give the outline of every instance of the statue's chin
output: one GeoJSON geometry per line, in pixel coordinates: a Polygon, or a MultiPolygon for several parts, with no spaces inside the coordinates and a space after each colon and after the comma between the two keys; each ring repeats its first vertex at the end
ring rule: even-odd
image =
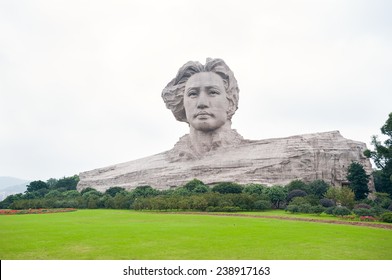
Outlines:
{"type": "Polygon", "coordinates": [[[205,132],[212,132],[217,130],[222,127],[225,123],[223,122],[218,122],[214,120],[210,119],[206,119],[208,120],[199,120],[195,122],[191,123],[191,125],[195,130],[205,132]]]}

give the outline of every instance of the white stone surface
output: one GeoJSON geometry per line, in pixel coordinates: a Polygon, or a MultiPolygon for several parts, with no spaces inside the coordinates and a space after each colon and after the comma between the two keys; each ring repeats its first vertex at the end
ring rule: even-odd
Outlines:
{"type": "MultiPolygon", "coordinates": [[[[244,184],[249,183],[260,183],[268,185],[285,184],[295,179],[300,179],[307,182],[319,179],[323,180],[334,185],[340,185],[346,182],[346,169],[354,161],[361,163],[369,175],[372,169],[370,161],[362,155],[366,147],[364,143],[346,139],[337,131],[300,135],[283,138],[259,140],[255,141],[243,139],[240,143],[236,142],[231,146],[223,146],[209,152],[197,158],[176,159],[174,155],[180,151],[176,147],[169,151],[141,159],[81,173],[77,189],[81,190],[87,187],[92,187],[100,191],[104,191],[109,188],[115,186],[123,187],[129,190],[138,186],[149,185],[158,189],[166,189],[176,186],[181,186],[193,178],[197,178],[210,185],[218,182],[231,181],[244,184]]],[[[368,188],[375,190],[372,182],[368,188]]]]}
{"type": "MultiPolygon", "coordinates": [[[[343,138],[338,131],[295,136],[284,138],[253,141],[246,140],[231,127],[231,120],[238,107],[239,97],[239,89],[234,74],[222,59],[207,59],[205,66],[198,62],[188,62],[181,67],[176,76],[162,91],[162,99],[178,121],[187,122],[190,126],[190,133],[182,137],[170,151],[133,161],[81,173],[78,191],[90,186],[100,191],[116,186],[131,189],[138,186],[149,185],[155,188],[162,189],[183,185],[190,180],[197,178],[210,185],[220,182],[230,181],[240,183],[285,184],[295,179],[301,179],[307,182],[318,179],[322,179],[334,185],[345,184],[347,167],[354,161],[361,163],[370,175],[371,165],[369,160],[362,155],[366,148],[365,144],[343,138]]],[[[374,190],[372,180],[368,188],[374,190]]]]}

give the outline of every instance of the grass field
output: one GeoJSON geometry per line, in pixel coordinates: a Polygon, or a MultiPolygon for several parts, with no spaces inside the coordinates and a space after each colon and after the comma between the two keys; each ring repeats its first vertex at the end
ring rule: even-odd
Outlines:
{"type": "Polygon", "coordinates": [[[0,216],[0,260],[23,259],[70,259],[79,260],[84,259],[131,260],[198,259],[202,260],[215,259],[265,259],[286,260],[299,259],[306,260],[317,259],[322,260],[355,259],[375,260],[382,259],[392,260],[392,230],[344,225],[292,221],[263,218],[167,214],[118,210],[81,210],[74,212],[37,215],[0,216]]]}

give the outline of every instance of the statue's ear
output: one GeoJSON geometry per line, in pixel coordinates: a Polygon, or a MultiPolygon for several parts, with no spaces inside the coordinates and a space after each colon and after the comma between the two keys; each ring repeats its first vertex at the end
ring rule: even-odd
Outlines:
{"type": "Polygon", "coordinates": [[[233,101],[234,100],[228,99],[229,100],[229,104],[227,112],[227,117],[230,121],[231,118],[234,114],[236,110],[236,107],[233,101]]]}

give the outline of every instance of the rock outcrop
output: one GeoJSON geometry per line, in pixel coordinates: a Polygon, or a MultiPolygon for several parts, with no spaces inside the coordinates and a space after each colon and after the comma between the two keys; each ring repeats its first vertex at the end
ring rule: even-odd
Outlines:
{"type": "MultiPolygon", "coordinates": [[[[158,189],[168,189],[176,186],[180,186],[193,179],[197,178],[210,185],[220,182],[231,181],[244,184],[249,183],[259,183],[268,185],[285,184],[295,179],[300,179],[306,182],[321,179],[333,185],[346,185],[346,170],[353,161],[361,163],[369,175],[372,171],[371,162],[362,155],[367,146],[363,143],[343,138],[338,131],[327,132],[301,135],[282,138],[259,140],[245,140],[238,136],[232,145],[224,145],[199,157],[184,155],[181,148],[186,141],[186,135],[181,139],[172,150],[148,157],[107,167],[81,173],[78,191],[90,186],[102,192],[111,187],[118,186],[129,190],[141,186],[149,185],[158,189]]],[[[370,191],[374,191],[374,185],[370,181],[369,186],[370,191]]]]}

